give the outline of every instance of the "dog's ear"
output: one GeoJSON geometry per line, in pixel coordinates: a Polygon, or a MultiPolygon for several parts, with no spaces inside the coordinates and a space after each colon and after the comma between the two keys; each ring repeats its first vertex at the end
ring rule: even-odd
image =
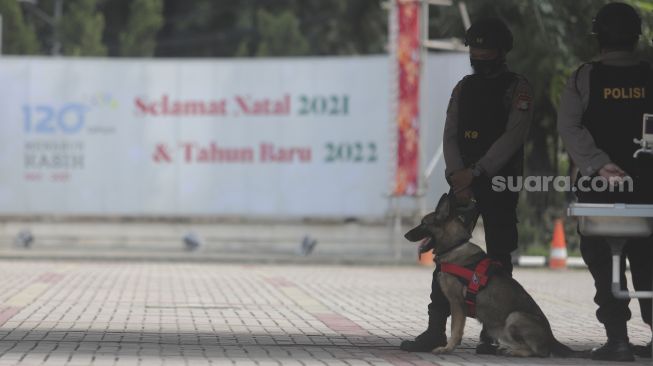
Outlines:
{"type": "Polygon", "coordinates": [[[447,199],[448,195],[447,193],[446,193],[442,195],[435,207],[434,211],[437,212],[438,209],[445,199],[447,199]]]}
{"type": "Polygon", "coordinates": [[[470,234],[474,229],[480,214],[475,202],[469,202],[466,206],[462,206],[457,208],[455,214],[462,222],[465,227],[470,234]]]}
{"type": "Polygon", "coordinates": [[[435,212],[435,219],[439,221],[443,221],[450,217],[453,208],[449,198],[448,194],[444,193],[441,197],[436,207],[435,212]]]}

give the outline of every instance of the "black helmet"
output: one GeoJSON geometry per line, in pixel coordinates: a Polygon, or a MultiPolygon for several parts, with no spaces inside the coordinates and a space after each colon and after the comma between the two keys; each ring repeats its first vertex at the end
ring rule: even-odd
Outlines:
{"type": "Polygon", "coordinates": [[[601,46],[629,46],[634,44],[641,33],[641,19],[634,8],[628,4],[615,2],[603,6],[598,12],[596,16],[593,20],[592,30],[592,34],[597,37],[601,46]]]}
{"type": "Polygon", "coordinates": [[[511,31],[503,21],[497,18],[482,18],[472,24],[470,28],[467,31],[465,37],[465,45],[468,46],[486,49],[499,49],[507,53],[513,48],[513,37],[511,31]]]}

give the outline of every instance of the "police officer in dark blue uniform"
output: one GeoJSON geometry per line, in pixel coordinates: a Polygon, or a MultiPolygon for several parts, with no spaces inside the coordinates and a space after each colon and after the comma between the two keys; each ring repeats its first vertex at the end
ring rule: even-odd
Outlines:
{"type": "MultiPolygon", "coordinates": [[[[498,18],[484,18],[477,21],[467,31],[465,41],[470,48],[470,62],[474,72],[461,80],[453,90],[448,109],[443,138],[443,147],[446,166],[445,173],[460,207],[465,207],[474,199],[477,209],[483,219],[487,251],[490,257],[502,263],[503,270],[512,274],[511,252],[517,248],[517,221],[516,212],[518,192],[492,190],[492,177],[501,176],[505,178],[522,176],[523,147],[533,115],[532,102],[532,89],[524,77],[509,71],[506,65],[506,54],[513,48],[513,37],[508,27],[498,18]]],[[[433,274],[431,300],[428,308],[429,320],[428,328],[413,341],[403,341],[400,349],[416,352],[427,352],[446,344],[445,330],[447,318],[450,314],[449,305],[438,284],[436,277],[437,267],[433,274]]],[[[492,340],[483,331],[477,353],[496,353],[492,340]]]]}
{"type": "MultiPolygon", "coordinates": [[[[643,113],[653,113],[653,71],[650,64],[636,59],[633,53],[641,32],[641,20],[634,8],[624,3],[611,3],[601,8],[594,19],[593,32],[598,41],[601,53],[597,60],[581,65],[571,76],[562,97],[558,113],[558,129],[567,150],[579,171],[579,176],[598,179],[622,181],[627,177],[632,180],[632,192],[628,191],[630,184],[623,184],[624,193],[617,186],[614,191],[593,189],[591,184],[580,185],[582,180],[577,180],[576,194],[579,202],[598,203],[653,203],[653,161],[644,154],[637,158],[632,157],[639,146],[633,143],[633,139],[642,137],[643,113]]],[[[596,313],[598,320],[605,326],[608,342],[592,351],[592,358],[598,360],[623,361],[634,361],[634,354],[651,357],[651,344],[640,346],[629,345],[626,323],[630,318],[629,299],[616,299],[611,292],[612,259],[610,247],[604,238],[581,236],[580,251],[595,281],[596,293],[594,300],[599,307],[596,313]]],[[[622,262],[622,283],[625,283],[625,256],[629,259],[633,283],[636,290],[650,291],[653,260],[653,237],[641,240],[629,240],[625,247],[622,262]]],[[[651,299],[639,299],[643,320],[651,326],[651,299]]],[[[606,182],[595,187],[606,187],[610,182],[606,182]]]]}

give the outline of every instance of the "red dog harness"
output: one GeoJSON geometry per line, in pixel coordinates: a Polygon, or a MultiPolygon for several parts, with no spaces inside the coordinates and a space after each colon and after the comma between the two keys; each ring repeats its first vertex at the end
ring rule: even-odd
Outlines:
{"type": "Polygon", "coordinates": [[[467,305],[467,316],[470,317],[475,318],[476,314],[476,299],[477,293],[487,285],[490,277],[488,270],[493,266],[501,266],[500,262],[494,261],[487,257],[478,262],[473,271],[468,268],[445,262],[440,263],[440,272],[448,273],[460,278],[467,289],[465,297],[465,301],[467,305]]]}

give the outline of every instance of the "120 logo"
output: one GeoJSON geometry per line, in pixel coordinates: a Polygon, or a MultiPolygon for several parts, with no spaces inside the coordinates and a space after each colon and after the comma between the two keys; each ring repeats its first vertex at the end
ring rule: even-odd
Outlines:
{"type": "Polygon", "coordinates": [[[49,105],[23,106],[23,116],[24,130],[26,133],[39,134],[53,134],[57,133],[72,134],[80,132],[84,126],[88,109],[85,105],[77,103],[68,103],[57,108],[49,105]]]}

